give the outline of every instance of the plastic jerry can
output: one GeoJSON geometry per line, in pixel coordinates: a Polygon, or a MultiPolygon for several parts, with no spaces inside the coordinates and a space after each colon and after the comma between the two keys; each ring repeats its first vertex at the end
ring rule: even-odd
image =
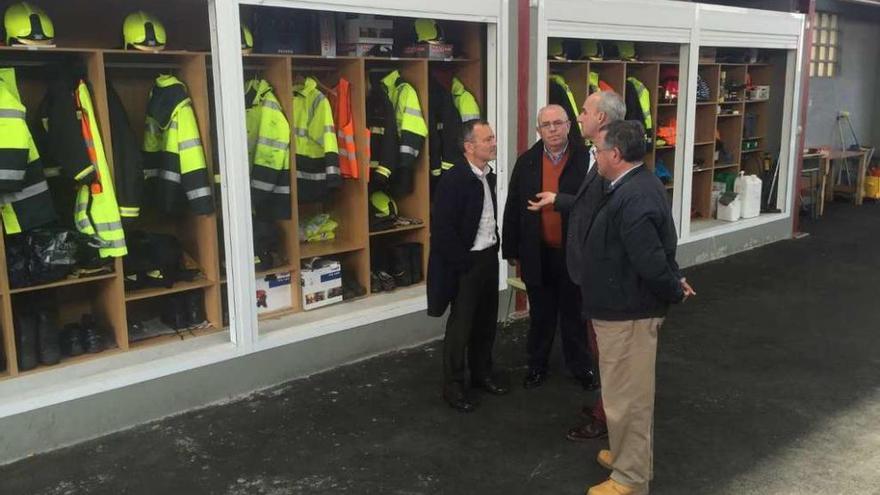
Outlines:
{"type": "Polygon", "coordinates": [[[734,190],[738,195],[741,205],[741,218],[753,218],[760,215],[761,207],[761,201],[762,181],[755,175],[744,175],[744,172],[740,172],[740,174],[736,179],[734,185],[734,190]]]}

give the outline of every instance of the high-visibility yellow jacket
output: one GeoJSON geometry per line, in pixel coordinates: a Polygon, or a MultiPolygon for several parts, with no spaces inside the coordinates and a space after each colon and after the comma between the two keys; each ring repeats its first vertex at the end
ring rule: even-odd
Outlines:
{"type": "Polygon", "coordinates": [[[429,115],[429,132],[431,179],[431,191],[433,191],[442,174],[464,158],[458,144],[462,123],[481,118],[480,109],[474,97],[457,77],[453,77],[449,82],[448,89],[444,85],[440,78],[432,78],[429,87],[430,94],[429,101],[430,108],[429,115]]]}
{"type": "Polygon", "coordinates": [[[74,222],[79,231],[90,236],[97,241],[100,257],[119,257],[127,254],[125,238],[112,178],[103,148],[103,143],[97,123],[97,118],[87,84],[81,79],[77,85],[75,97],[82,127],[82,135],[94,173],[90,181],[78,183],[74,215],[74,222]]]}
{"type": "Polygon", "coordinates": [[[566,113],[568,119],[571,124],[569,130],[569,140],[574,141],[579,141],[583,139],[579,130],[579,124],[577,121],[577,116],[580,112],[579,108],[567,82],[563,76],[555,74],[549,77],[549,92],[548,99],[549,103],[562,106],[566,113]]]}
{"type": "Polygon", "coordinates": [[[416,162],[428,133],[427,125],[423,116],[417,92],[413,86],[401,78],[399,71],[395,70],[383,78],[382,82],[390,100],[393,104],[399,137],[399,153],[396,168],[391,175],[391,186],[393,194],[397,196],[410,193],[413,189],[413,176],[416,162]]]}
{"type": "Polygon", "coordinates": [[[144,197],[164,213],[180,213],[184,203],[188,203],[190,211],[196,214],[209,214],[214,212],[211,183],[197,121],[185,84],[172,75],[160,75],[151,90],[147,108],[146,127],[144,138],[145,162],[144,166],[145,188],[144,197]]]}
{"type": "Polygon", "coordinates": [[[249,156],[251,167],[251,179],[252,201],[256,215],[263,219],[291,219],[290,184],[290,125],[270,84],[264,80],[249,80],[245,87],[246,117],[249,156]]]}
{"type": "Polygon", "coordinates": [[[649,91],[641,81],[634,77],[628,77],[626,91],[626,106],[627,110],[626,115],[626,120],[636,120],[640,122],[644,125],[646,132],[646,139],[650,142],[653,136],[653,121],[651,111],[651,99],[649,91]]]}
{"type": "Polygon", "coordinates": [[[26,123],[26,110],[20,99],[13,68],[2,68],[0,72],[0,214],[7,234],[16,234],[54,221],[56,217],[48,186],[44,176],[40,156],[30,131],[26,123]]]}
{"type": "Polygon", "coordinates": [[[342,179],[339,164],[337,136],[333,120],[332,110],[329,101],[317,87],[317,81],[308,76],[303,84],[294,87],[293,106],[293,123],[295,138],[296,174],[297,178],[297,202],[315,202],[324,199],[328,192],[341,186],[342,179]]]}

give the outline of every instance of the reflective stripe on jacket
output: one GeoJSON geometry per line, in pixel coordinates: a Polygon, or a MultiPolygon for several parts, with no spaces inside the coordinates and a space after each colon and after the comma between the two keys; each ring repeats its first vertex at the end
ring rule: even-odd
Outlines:
{"type": "Polygon", "coordinates": [[[56,216],[48,186],[44,176],[40,156],[31,133],[26,123],[26,110],[20,99],[16,82],[14,68],[2,68],[0,72],[0,214],[7,234],[15,234],[38,227],[56,220],[56,216]]]}
{"type": "Polygon", "coordinates": [[[80,183],[78,187],[74,212],[74,222],[79,231],[90,236],[98,242],[100,257],[115,257],[127,255],[127,251],[124,233],[111,175],[104,151],[102,139],[97,124],[97,119],[88,87],[85,81],[79,80],[75,96],[82,130],[82,135],[91,162],[96,172],[91,183],[80,183]]]}
{"type": "Polygon", "coordinates": [[[428,133],[427,125],[422,113],[418,95],[414,87],[400,77],[399,71],[395,70],[382,79],[382,83],[388,95],[389,100],[393,103],[399,139],[398,158],[396,169],[392,173],[391,184],[394,195],[401,195],[410,193],[413,189],[413,175],[416,162],[428,133]]]}
{"type": "Polygon", "coordinates": [[[334,89],[335,95],[329,95],[331,103],[335,123],[336,123],[339,159],[339,165],[342,176],[346,178],[356,179],[360,176],[356,153],[355,126],[351,106],[351,84],[344,78],[340,78],[338,84],[334,89]]]}
{"type": "Polygon", "coordinates": [[[291,219],[290,185],[290,125],[270,84],[264,80],[250,80],[245,87],[246,113],[246,124],[251,175],[252,201],[256,215],[263,219],[291,219]]]}
{"type": "Polygon", "coordinates": [[[179,213],[184,203],[188,203],[190,211],[196,214],[209,214],[214,212],[211,184],[202,143],[195,114],[185,84],[172,75],[160,75],[156,80],[148,101],[144,142],[145,161],[144,172],[146,197],[154,201],[159,210],[165,213],[179,213]]]}
{"type": "Polygon", "coordinates": [[[336,131],[333,121],[332,109],[328,100],[317,88],[317,81],[308,76],[303,84],[294,88],[293,107],[293,124],[295,137],[297,190],[297,202],[315,202],[324,199],[329,191],[338,188],[341,184],[341,179],[336,131]]]}

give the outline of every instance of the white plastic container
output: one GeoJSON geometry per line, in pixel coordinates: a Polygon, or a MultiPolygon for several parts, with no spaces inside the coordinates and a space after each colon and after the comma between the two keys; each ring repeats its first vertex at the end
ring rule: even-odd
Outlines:
{"type": "Polygon", "coordinates": [[[761,201],[762,181],[755,175],[744,175],[744,172],[740,172],[740,176],[736,178],[734,185],[734,192],[736,192],[742,208],[741,217],[745,219],[759,216],[761,209],[761,201]]]}
{"type": "Polygon", "coordinates": [[[719,200],[717,204],[717,219],[730,222],[739,220],[742,212],[742,206],[739,195],[737,193],[737,197],[727,205],[725,205],[719,200]]]}

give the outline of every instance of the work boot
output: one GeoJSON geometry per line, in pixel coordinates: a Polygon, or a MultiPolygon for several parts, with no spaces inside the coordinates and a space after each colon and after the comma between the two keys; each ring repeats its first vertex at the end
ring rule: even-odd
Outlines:
{"type": "Polygon", "coordinates": [[[105,347],[104,336],[98,328],[94,317],[90,314],[84,314],[81,319],[81,341],[84,351],[88,353],[98,353],[103,351],[105,347]]]}
{"type": "Polygon", "coordinates": [[[611,451],[607,449],[603,449],[598,452],[597,458],[597,463],[604,468],[609,470],[613,470],[613,457],[611,451]]]}
{"type": "Polygon", "coordinates": [[[205,315],[203,293],[200,289],[196,291],[188,292],[183,295],[184,301],[184,314],[187,327],[190,327],[200,325],[206,320],[205,315]]]}
{"type": "Polygon", "coordinates": [[[72,357],[81,355],[85,352],[82,345],[82,334],[80,325],[77,323],[71,323],[66,325],[65,325],[61,335],[60,343],[62,354],[65,356],[72,357]]]}
{"type": "Polygon", "coordinates": [[[26,371],[34,368],[38,365],[37,349],[38,351],[36,320],[32,314],[24,313],[16,315],[15,333],[16,335],[16,351],[19,371],[26,371]]]}
{"type": "Polygon", "coordinates": [[[610,478],[602,483],[589,488],[587,495],[641,495],[647,493],[645,490],[632,487],[619,483],[610,478]]]}
{"type": "Polygon", "coordinates": [[[53,365],[59,363],[61,356],[61,352],[59,344],[59,336],[57,326],[52,314],[49,310],[42,309],[37,312],[36,319],[37,336],[39,353],[39,362],[45,365],[53,365]]]}
{"type": "Polygon", "coordinates": [[[410,267],[411,280],[413,284],[420,283],[423,279],[423,251],[422,244],[418,243],[407,243],[410,267]]]}
{"type": "Polygon", "coordinates": [[[409,253],[409,247],[405,244],[399,244],[392,247],[391,252],[390,274],[394,277],[395,285],[399,287],[407,286],[413,283],[410,264],[409,253]]]}
{"type": "Polygon", "coordinates": [[[175,295],[167,298],[161,317],[161,321],[173,329],[178,330],[187,328],[188,324],[188,321],[186,313],[186,304],[182,297],[175,295]]]}

